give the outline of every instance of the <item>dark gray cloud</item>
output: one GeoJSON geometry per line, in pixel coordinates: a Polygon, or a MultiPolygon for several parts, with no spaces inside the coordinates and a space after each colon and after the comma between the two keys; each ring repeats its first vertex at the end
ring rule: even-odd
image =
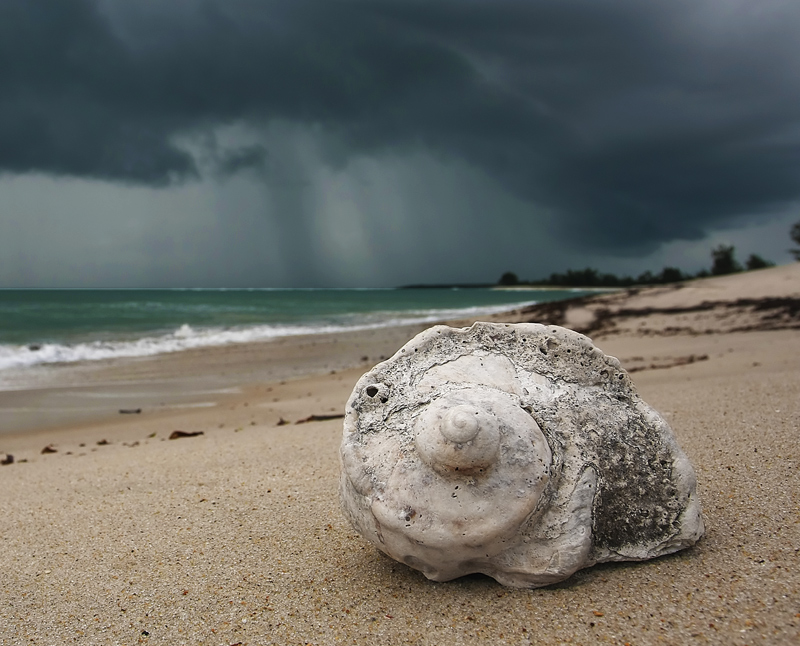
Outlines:
{"type": "MultiPolygon", "coordinates": [[[[552,214],[556,232],[574,248],[628,254],[643,253],[669,240],[701,238],[708,229],[743,219],[757,219],[800,198],[800,5],[773,0],[752,3],[703,0],[654,3],[641,0],[200,0],[177,3],[148,0],[4,0],[0,5],[0,172],[38,172],[156,186],[197,179],[209,171],[225,177],[249,167],[267,175],[282,162],[260,143],[224,147],[213,138],[214,129],[242,123],[257,131],[278,120],[321,129],[325,164],[342,167],[353,156],[427,152],[474,166],[512,194],[552,214]],[[190,151],[179,142],[187,138],[201,143],[190,151]]],[[[299,246],[307,216],[286,212],[300,224],[284,227],[299,246]]]]}

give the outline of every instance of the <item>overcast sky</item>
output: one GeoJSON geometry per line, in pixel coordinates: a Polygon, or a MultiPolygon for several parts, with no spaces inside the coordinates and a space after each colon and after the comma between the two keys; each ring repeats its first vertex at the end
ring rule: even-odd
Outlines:
{"type": "Polygon", "coordinates": [[[710,265],[710,248],[719,243],[735,244],[740,260],[755,252],[777,263],[790,262],[788,228],[800,218],[800,5],[793,0],[99,0],[1,0],[0,5],[0,286],[378,286],[425,282],[495,281],[508,269],[527,279],[585,266],[632,275],[670,265],[693,271],[710,265]]]}

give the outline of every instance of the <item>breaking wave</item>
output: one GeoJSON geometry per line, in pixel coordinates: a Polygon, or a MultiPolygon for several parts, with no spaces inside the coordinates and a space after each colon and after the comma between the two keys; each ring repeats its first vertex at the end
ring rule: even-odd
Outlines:
{"type": "Polygon", "coordinates": [[[402,325],[434,323],[441,320],[467,318],[498,313],[534,304],[536,300],[520,303],[452,309],[372,312],[345,316],[333,321],[288,325],[261,325],[225,328],[221,327],[198,328],[185,324],[168,333],[131,339],[90,341],[71,344],[63,343],[46,343],[26,345],[0,344],[0,371],[46,364],[69,363],[149,356],[206,347],[262,341],[298,335],[332,333],[372,329],[402,325]]]}

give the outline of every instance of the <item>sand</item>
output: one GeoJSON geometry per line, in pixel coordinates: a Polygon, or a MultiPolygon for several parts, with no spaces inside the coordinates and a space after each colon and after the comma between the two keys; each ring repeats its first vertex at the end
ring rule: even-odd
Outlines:
{"type": "Polygon", "coordinates": [[[599,347],[623,360],[644,399],[664,414],[696,469],[708,533],[694,548],[649,562],[595,566],[561,584],[536,590],[513,590],[479,574],[440,584],[383,556],[354,533],[339,513],[337,491],[341,419],[294,424],[309,415],[338,414],[359,375],[414,334],[412,328],[345,337],[314,337],[61,371],[55,384],[2,395],[0,410],[18,402],[51,402],[48,415],[5,413],[0,450],[14,454],[16,462],[0,467],[2,564],[0,571],[0,644],[563,644],[800,644],[800,448],[800,268],[800,264],[669,287],[597,296],[562,307],[507,314],[507,320],[559,318],[589,332],[599,347]],[[57,425],[56,401],[109,401],[106,411],[96,406],[57,425]],[[143,408],[140,414],[117,414],[119,403],[143,408]],[[203,434],[168,441],[174,430],[203,434]],[[50,444],[58,452],[40,454],[50,444]]]}

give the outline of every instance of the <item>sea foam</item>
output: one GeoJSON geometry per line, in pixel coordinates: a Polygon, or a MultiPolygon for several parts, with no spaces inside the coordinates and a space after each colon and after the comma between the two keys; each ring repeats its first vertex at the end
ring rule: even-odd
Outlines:
{"type": "MultiPolygon", "coordinates": [[[[262,341],[291,336],[345,332],[397,326],[433,323],[447,319],[468,318],[507,311],[511,308],[508,304],[498,306],[479,306],[471,308],[372,312],[352,316],[334,323],[308,323],[297,325],[260,325],[231,328],[210,327],[206,328],[195,328],[185,323],[170,333],[131,339],[90,341],[72,344],[56,343],[45,343],[33,345],[0,344],[0,371],[30,367],[45,364],[68,363],[151,356],[199,348],[262,341]]],[[[513,308],[529,306],[537,301],[513,304],[513,308]]]]}

